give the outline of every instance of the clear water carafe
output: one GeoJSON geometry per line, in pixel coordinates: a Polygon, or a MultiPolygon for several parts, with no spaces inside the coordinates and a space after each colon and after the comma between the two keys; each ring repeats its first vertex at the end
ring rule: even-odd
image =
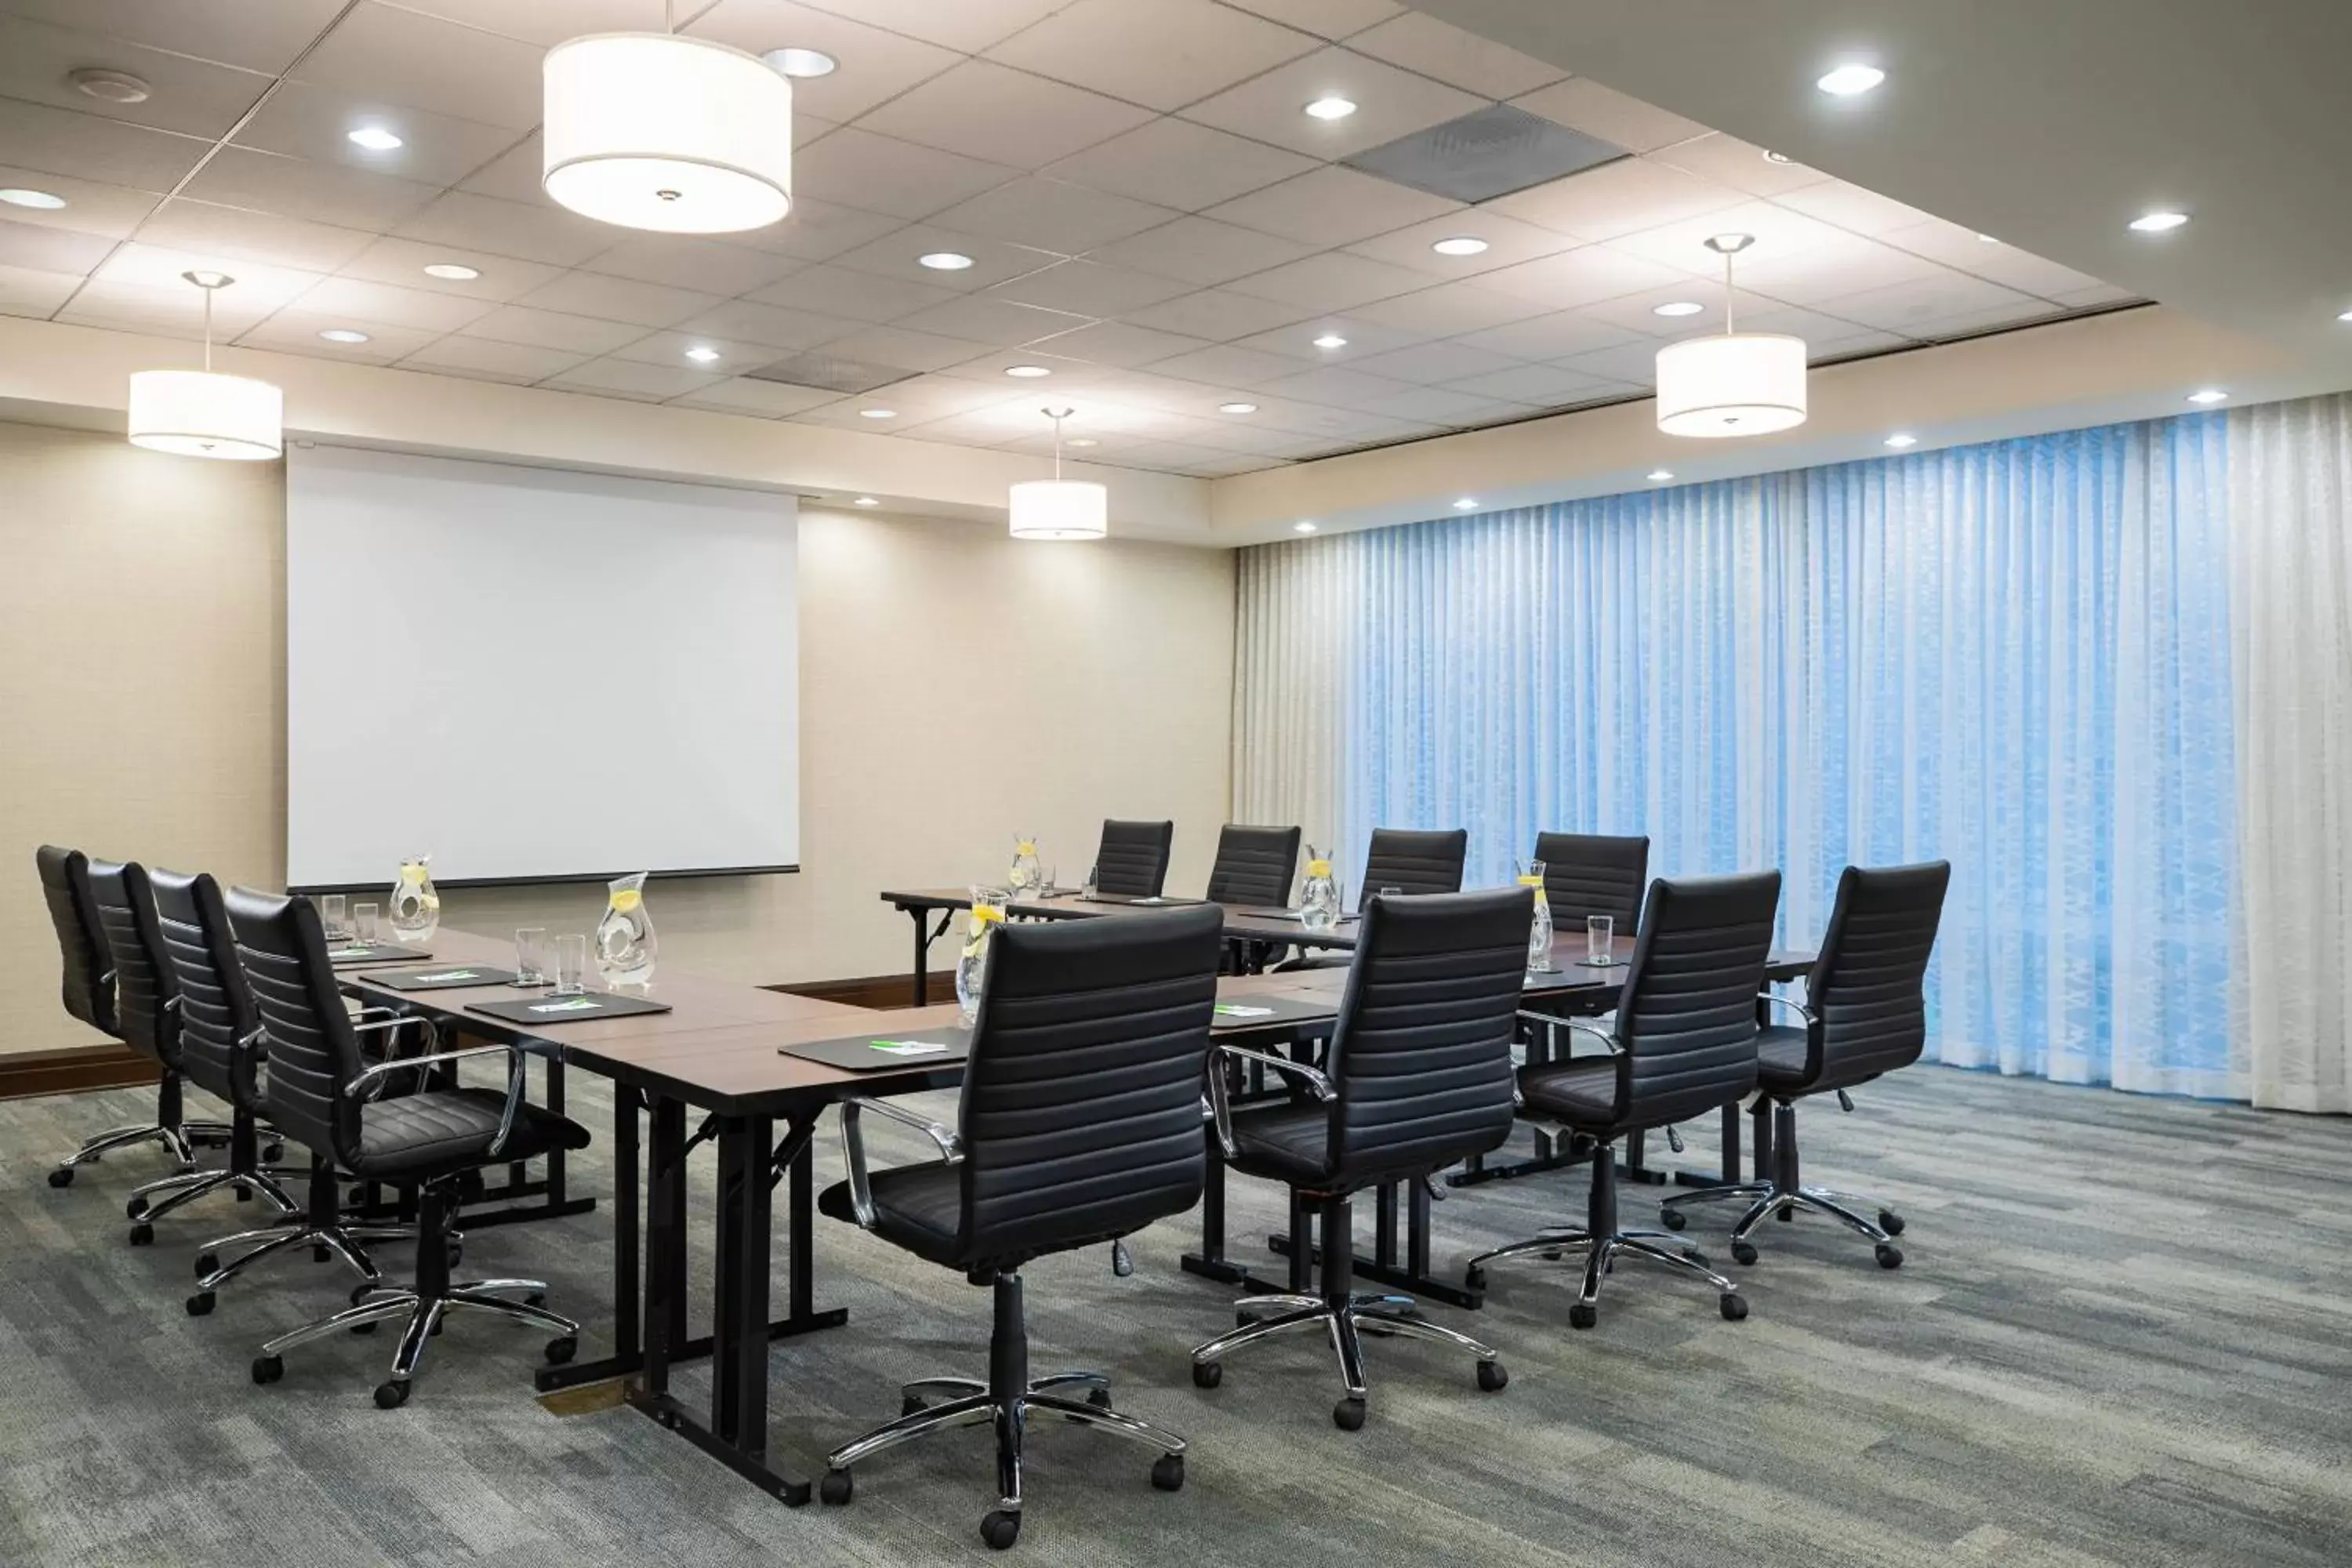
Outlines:
{"type": "Polygon", "coordinates": [[[1037,889],[1043,878],[1035,838],[1029,837],[1016,837],[1013,858],[1006,879],[1013,897],[1018,898],[1037,889]]]}
{"type": "Polygon", "coordinates": [[[959,957],[955,976],[956,992],[963,1023],[968,1026],[975,1023],[984,985],[987,953],[992,928],[1003,922],[1010,895],[1005,889],[976,887],[971,889],[971,907],[968,917],[966,941],[959,957]]]}
{"type": "Polygon", "coordinates": [[[1531,889],[1533,892],[1533,912],[1528,945],[1528,969],[1534,973],[1549,973],[1553,969],[1552,957],[1553,928],[1545,888],[1546,863],[1539,859],[1514,862],[1517,884],[1531,889]]]}
{"type": "Polygon", "coordinates": [[[1310,844],[1300,899],[1302,923],[1308,930],[1326,931],[1338,925],[1342,910],[1341,891],[1328,856],[1318,853],[1310,844]]]}
{"type": "Polygon", "coordinates": [[[659,950],[655,931],[644,905],[643,888],[648,873],[639,872],[614,879],[608,886],[608,905],[595,931],[596,958],[599,972],[607,988],[649,985],[659,950]]]}
{"type": "Polygon", "coordinates": [[[414,943],[428,941],[437,928],[441,903],[430,876],[430,854],[404,858],[394,885],[388,899],[389,921],[397,941],[414,943]]]}

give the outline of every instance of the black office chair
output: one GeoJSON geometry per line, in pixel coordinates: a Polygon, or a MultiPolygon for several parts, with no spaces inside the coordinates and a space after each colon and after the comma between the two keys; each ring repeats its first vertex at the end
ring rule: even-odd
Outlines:
{"type": "Polygon", "coordinates": [[[1619,837],[1542,832],[1536,842],[1535,858],[1544,863],[1546,897],[1556,930],[1581,932],[1591,915],[1611,917],[1617,935],[1634,936],[1645,887],[1649,840],[1645,836],[1619,837]]]}
{"type": "Polygon", "coordinates": [[[1206,895],[1210,902],[1232,906],[1284,908],[1290,900],[1301,837],[1301,828],[1228,825],[1222,831],[1206,895]]]}
{"type": "Polygon", "coordinates": [[[1731,1254],[1743,1266],[1757,1261],[1753,1237],[1765,1218],[1790,1219],[1801,1209],[1836,1219],[1872,1242],[1877,1261],[1886,1269],[1900,1267],[1904,1255],[1891,1239],[1904,1230],[1903,1217],[1875,1200],[1801,1184],[1794,1102],[1806,1096],[1834,1092],[1842,1108],[1852,1110],[1849,1089],[1917,1060],[1926,1045],[1925,973],[1937,936],[1951,869],[1946,861],[1879,868],[1846,868],[1842,876],[1822,944],[1808,979],[1806,1003],[1765,993],[1759,1005],[1790,1008],[1803,1019],[1802,1026],[1766,1026],[1759,1032],[1759,1085],[1769,1108],[1769,1128],[1759,1118],[1758,1159],[1771,1179],[1696,1190],[1677,1195],[1662,1205],[1664,1224],[1679,1231],[1687,1222],[1681,1209],[1692,1203],[1740,1197],[1750,1205],[1731,1233],[1731,1254]]]}
{"type": "Polygon", "coordinates": [[[1221,910],[1206,906],[1131,919],[1003,927],[996,933],[953,1131],[884,1101],[852,1097],[841,1104],[847,1180],[821,1194],[821,1209],[994,1289],[988,1379],[928,1378],[904,1387],[902,1416],[832,1452],[819,1494],[828,1504],[849,1501],[853,1465],[881,1451],[947,1428],[992,1422],[997,1440],[1000,1500],[981,1524],[989,1546],[1011,1546],[1021,1528],[1023,1435],[1030,1416],[1052,1413],[1089,1424],[1160,1449],[1150,1479],[1163,1491],[1182,1486],[1184,1440],[1111,1408],[1108,1379],[1093,1372],[1030,1378],[1019,1268],[1034,1258],[1118,1238],[1198,1202],[1207,1169],[1201,1106],[1222,928],[1221,910]],[[939,1145],[941,1160],[867,1173],[859,1116],[867,1110],[922,1130],[939,1145]],[[1083,1402],[1058,1393],[1085,1389],[1083,1402]]]}
{"type": "Polygon", "coordinates": [[[1337,1353],[1345,1391],[1332,1415],[1342,1429],[1357,1430],[1365,1420],[1367,1391],[1360,1330],[1434,1341],[1474,1352],[1480,1388],[1498,1391],[1508,1378],[1494,1350],[1465,1335],[1394,1310],[1412,1305],[1407,1298],[1352,1292],[1350,1195],[1370,1185],[1421,1180],[1448,1165],[1502,1145],[1514,1124],[1511,1049],[1533,904],[1531,889],[1515,888],[1466,894],[1373,899],[1367,906],[1324,1072],[1281,1057],[1220,1045],[1221,1060],[1255,1063],[1307,1086],[1311,1100],[1234,1110],[1229,1107],[1225,1072],[1211,1074],[1212,1103],[1228,1165],[1244,1174],[1281,1182],[1316,1207],[1322,1270],[1319,1294],[1245,1296],[1236,1304],[1237,1330],[1192,1352],[1193,1381],[1204,1389],[1220,1384],[1223,1357],[1255,1341],[1301,1329],[1328,1332],[1337,1353]]]}
{"type": "Polygon", "coordinates": [[[1392,888],[1406,895],[1450,894],[1461,891],[1468,836],[1466,829],[1443,830],[1412,830],[1381,828],[1374,830],[1368,851],[1366,868],[1357,903],[1360,911],[1369,907],[1370,900],[1384,889],[1392,888]]]}
{"type": "Polygon", "coordinates": [[[1158,898],[1163,895],[1173,835],[1173,821],[1149,822],[1106,819],[1095,861],[1097,891],[1131,898],[1158,898]]]}
{"type": "Polygon", "coordinates": [[[331,1163],[313,1156],[307,1215],[285,1190],[272,1163],[283,1154],[274,1129],[264,1129],[262,1026],[238,958],[220,890],[210,874],[187,875],[159,869],[149,876],[161,935],[180,995],[182,1066],[189,1079],[229,1102],[236,1112],[228,1166],[204,1173],[171,1197],[144,1211],[149,1222],[205,1193],[225,1187],[262,1196],[281,1214],[302,1216],[207,1242],[196,1261],[197,1289],[185,1304],[191,1317],[211,1312],[220,1286],[257,1261],[305,1247],[318,1257],[338,1257],[371,1285],[380,1282],[381,1274],[360,1243],[413,1237],[413,1226],[342,1226],[336,1215],[341,1185],[331,1163]]]}
{"type": "Polygon", "coordinates": [[[1610,1054],[1527,1065],[1517,1075],[1524,1118],[1566,1130],[1591,1155],[1591,1184],[1586,1226],[1550,1227],[1537,1237],[1478,1255],[1467,1266],[1470,1289],[1484,1289],[1488,1264],[1534,1253],[1549,1258],[1580,1252],[1586,1258],[1581,1288],[1569,1315],[1572,1328],[1593,1326],[1601,1284],[1619,1258],[1638,1258],[1696,1274],[1716,1287],[1723,1317],[1737,1321],[1748,1311],[1734,1282],[1711,1269],[1700,1250],[1670,1233],[1618,1229],[1615,1142],[1623,1135],[1673,1124],[1717,1110],[1750,1093],[1757,1082],[1757,1003],[1769,955],[1780,881],[1779,871],[1717,878],[1657,880],[1652,884],[1612,1030],[1580,1018],[1566,1021],[1572,1031],[1601,1038],[1610,1054]]]}
{"type": "Polygon", "coordinates": [[[267,1342],[251,1367],[256,1384],[274,1384],[284,1375],[283,1352],[303,1342],[398,1316],[408,1319],[388,1380],[374,1390],[383,1409],[404,1405],[425,1345],[447,1315],[465,1310],[484,1311],[556,1331],[545,1352],[550,1363],[567,1363],[577,1351],[577,1324],[544,1309],[544,1284],[522,1279],[452,1283],[451,1229],[464,1183],[488,1165],[587,1146],[586,1130],[524,1100],[526,1054],[512,1047],[491,1046],[362,1063],[360,1034],[413,1024],[397,1015],[353,1018],[346,1009],[327,954],[320,917],[309,901],[233,888],[225,899],[229,922],[264,1032],[270,1114],[285,1133],[362,1180],[386,1184],[415,1194],[417,1211],[417,1284],[408,1290],[357,1286],[351,1308],[267,1342]],[[490,1054],[508,1058],[505,1094],[484,1089],[440,1088],[379,1100],[376,1094],[399,1077],[490,1054]]]}

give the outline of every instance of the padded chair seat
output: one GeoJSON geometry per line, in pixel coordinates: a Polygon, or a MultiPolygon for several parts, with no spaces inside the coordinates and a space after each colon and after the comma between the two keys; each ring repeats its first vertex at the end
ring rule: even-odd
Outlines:
{"type": "MultiPolygon", "coordinates": [[[[352,1173],[364,1177],[431,1179],[439,1171],[456,1172],[492,1162],[488,1152],[499,1126],[505,1100],[504,1091],[480,1088],[462,1088],[390,1099],[363,1107],[358,1157],[352,1163],[352,1173]]],[[[525,1160],[556,1150],[583,1150],[591,1141],[587,1131],[566,1118],[527,1102],[520,1108],[513,1130],[496,1161],[525,1160]]]]}
{"type": "Polygon", "coordinates": [[[1615,1127],[1618,1120],[1618,1062],[1613,1056],[1595,1056],[1521,1068],[1518,1076],[1519,1091],[1527,1110],[1557,1119],[1571,1126],[1602,1131],[1615,1127]]]}
{"type": "Polygon", "coordinates": [[[1807,1079],[1808,1030],[1799,1026],[1769,1026],[1759,1030],[1759,1085],[1769,1091],[1784,1091],[1810,1088],[1807,1079]]]}
{"type": "Polygon", "coordinates": [[[1232,1130],[1237,1154],[1229,1163],[1247,1175],[1311,1185],[1323,1179],[1328,1168],[1329,1110],[1324,1104],[1311,1103],[1236,1110],[1232,1117],[1232,1130]]]}
{"type": "MultiPolygon", "coordinates": [[[[962,1189],[957,1167],[943,1161],[874,1171],[868,1183],[877,1213],[875,1231],[885,1238],[929,1261],[950,1267],[961,1267],[958,1246],[962,1189]]],[[[818,1196],[819,1211],[833,1218],[853,1224],[858,1223],[846,1181],[831,1185],[818,1196]]]]}

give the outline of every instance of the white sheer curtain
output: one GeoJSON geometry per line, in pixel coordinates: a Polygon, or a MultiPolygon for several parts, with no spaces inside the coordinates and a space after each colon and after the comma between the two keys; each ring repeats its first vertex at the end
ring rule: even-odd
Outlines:
{"type": "Polygon", "coordinates": [[[2255,1104],[2312,1111],[2352,1111],[2352,397],[2336,396],[2234,410],[2230,416],[2231,619],[2241,737],[2238,763],[2242,831],[2242,918],[2235,963],[2241,997],[2232,1062],[2255,1104]]]}

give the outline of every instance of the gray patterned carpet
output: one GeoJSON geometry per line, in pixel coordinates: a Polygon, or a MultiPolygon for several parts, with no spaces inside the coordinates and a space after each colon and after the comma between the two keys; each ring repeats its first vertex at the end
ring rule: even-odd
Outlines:
{"type": "MultiPolygon", "coordinates": [[[[1480,1394],[1467,1360],[1420,1343],[1374,1342],[1372,1420],[1354,1436],[1334,1429],[1328,1350],[1301,1338],[1236,1356],[1214,1393],[1190,1386],[1184,1352],[1231,1321],[1225,1292],[1175,1269],[1192,1228],[1170,1222],[1136,1239],[1137,1274],[1118,1280],[1096,1248],[1027,1271],[1034,1363],[1108,1369],[1123,1405],[1193,1439],[1186,1489],[1154,1493],[1141,1450],[1058,1423],[1034,1431],[1020,1560],[1037,1564],[1644,1564],[2338,1565],[2352,1557],[2352,1314],[2336,1283],[2352,1223],[2352,1126],[1920,1068],[1864,1094],[1861,1115],[1805,1112],[1809,1179],[1886,1195],[1909,1215],[1906,1268],[1883,1274],[1863,1245],[1817,1221],[1771,1228],[1746,1323],[1721,1322],[1705,1289],[1621,1269],[1592,1332],[1567,1330],[1565,1276],[1538,1262],[1500,1270],[1484,1313],[1431,1312],[1496,1342],[1513,1373],[1505,1393],[1480,1394]]],[[[853,1506],[785,1510],[625,1408],[558,1417],[530,1394],[538,1335],[475,1318],[435,1342],[410,1406],[382,1414],[369,1401],[392,1341],[346,1338],[297,1351],[282,1384],[256,1388],[246,1372],[255,1342],[340,1305],[342,1281],[299,1261],[233,1286],[208,1319],[183,1315],[192,1245],[255,1212],[226,1202],[167,1224],[152,1249],[125,1247],[121,1198],[156,1162],[119,1154],[63,1193],[40,1179],[55,1150],[139,1110],[137,1094],[0,1103],[0,1563],[14,1568],[187,1565],[620,1567],[993,1562],[974,1529],[994,1486],[984,1428],[939,1437],[862,1468],[853,1506]]],[[[853,1322],[774,1355],[775,1448],[812,1471],[824,1447],[893,1413],[902,1377],[982,1368],[987,1294],[846,1227],[820,1221],[820,1295],[853,1322]]],[[[604,1215],[476,1234],[467,1269],[544,1276],[599,1353],[609,1241],[604,1215]]],[[[1445,1261],[1580,1211],[1584,1178],[1572,1173],[1462,1192],[1438,1210],[1445,1261]]],[[[1234,1184],[1237,1249],[1258,1247],[1277,1210],[1273,1190],[1234,1184]]],[[[585,1084],[574,1109],[598,1127],[607,1112],[585,1084]]],[[[602,1194],[604,1170],[592,1150],[582,1185],[602,1194]]]]}

